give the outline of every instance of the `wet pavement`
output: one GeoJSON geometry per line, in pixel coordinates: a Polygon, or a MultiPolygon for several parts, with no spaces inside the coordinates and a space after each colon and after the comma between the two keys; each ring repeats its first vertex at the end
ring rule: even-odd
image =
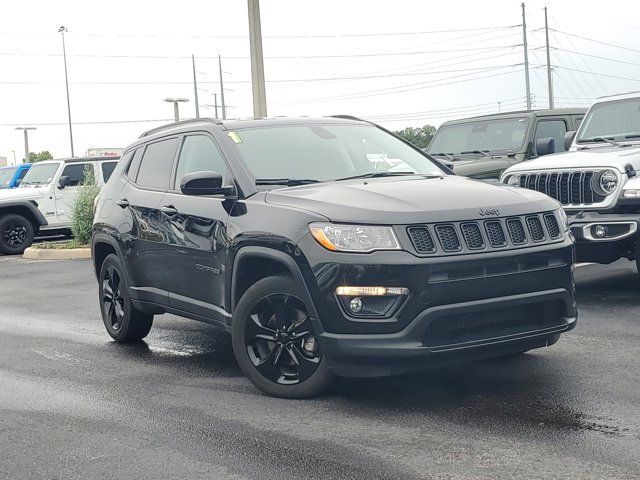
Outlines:
{"type": "Polygon", "coordinates": [[[144,343],[121,347],[110,340],[99,319],[96,284],[88,261],[46,262],[0,257],[0,479],[9,478],[191,478],[274,479],[447,478],[640,478],[640,277],[630,262],[579,267],[576,272],[580,312],[579,325],[552,347],[513,357],[389,379],[339,381],[326,396],[306,401],[277,400],[261,394],[239,373],[228,339],[213,327],[167,315],[157,317],[152,331],[144,343]]]}

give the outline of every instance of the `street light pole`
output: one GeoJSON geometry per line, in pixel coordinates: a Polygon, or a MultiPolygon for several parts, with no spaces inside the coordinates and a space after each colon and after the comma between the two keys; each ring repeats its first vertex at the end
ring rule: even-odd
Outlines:
{"type": "Polygon", "coordinates": [[[195,110],[196,118],[200,118],[199,110],[199,106],[198,91],[196,73],[195,61],[195,57],[192,53],[193,80],[194,88],[194,92],[195,110]]]}
{"type": "Polygon", "coordinates": [[[173,103],[174,111],[174,123],[178,123],[180,119],[179,116],[179,108],[178,103],[190,101],[186,98],[165,98],[164,101],[169,103],[173,103]]]}
{"type": "Polygon", "coordinates": [[[64,64],[65,77],[66,93],[68,112],[68,120],[70,140],[71,157],[74,157],[74,149],[72,127],[69,92],[68,75],[66,57],[66,50],[64,34],[67,30],[65,26],[60,26],[58,32],[60,32],[62,37],[63,54],[64,64]]]}
{"type": "Polygon", "coordinates": [[[259,0],[248,0],[249,31],[250,41],[251,70],[252,80],[253,104],[254,116],[258,118],[267,117],[266,93],[264,71],[264,66],[262,44],[261,25],[259,4],[259,0]]]}
{"type": "MultiPolygon", "coordinates": [[[[19,130],[23,130],[24,138],[25,159],[23,163],[29,163],[29,150],[28,131],[31,130],[36,130],[36,127],[17,127],[14,129],[19,130]]],[[[15,157],[15,153],[14,151],[14,155],[15,157]]]]}

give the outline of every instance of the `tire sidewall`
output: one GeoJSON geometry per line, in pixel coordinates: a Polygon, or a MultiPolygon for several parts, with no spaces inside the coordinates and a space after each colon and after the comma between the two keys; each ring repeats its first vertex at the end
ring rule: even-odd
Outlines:
{"type": "Polygon", "coordinates": [[[7,254],[19,254],[23,253],[25,249],[32,245],[35,233],[33,225],[28,219],[21,215],[17,214],[9,214],[4,216],[0,217],[0,252],[7,254]],[[6,227],[9,223],[20,223],[26,227],[26,232],[25,241],[18,247],[13,247],[4,243],[2,236],[6,227]]]}
{"type": "Polygon", "coordinates": [[[323,355],[317,369],[313,375],[303,382],[295,385],[280,385],[269,380],[260,374],[251,361],[247,352],[244,334],[244,326],[257,302],[269,295],[287,293],[304,299],[292,278],[279,276],[266,278],[258,281],[245,292],[234,310],[232,325],[232,340],[234,352],[238,363],[243,373],[261,390],[269,395],[286,398],[307,398],[317,395],[328,386],[332,377],[327,365],[326,357],[323,355]]]}
{"type": "Polygon", "coordinates": [[[118,258],[115,254],[110,254],[104,260],[101,267],[99,277],[99,301],[101,316],[105,327],[110,336],[117,341],[124,341],[127,337],[127,333],[131,326],[131,305],[128,285],[124,271],[118,258]],[[122,324],[118,330],[113,329],[110,321],[106,316],[104,311],[103,298],[104,293],[103,288],[103,284],[108,267],[114,267],[119,275],[121,284],[120,291],[124,301],[124,316],[122,324]]]}

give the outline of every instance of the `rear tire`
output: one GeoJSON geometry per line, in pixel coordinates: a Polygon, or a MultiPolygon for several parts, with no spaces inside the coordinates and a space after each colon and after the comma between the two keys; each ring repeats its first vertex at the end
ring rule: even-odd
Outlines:
{"type": "Polygon", "coordinates": [[[105,259],[101,267],[99,277],[99,297],[101,313],[106,330],[115,341],[121,343],[128,343],[138,341],[144,338],[149,332],[153,323],[153,315],[142,312],[133,305],[130,298],[129,289],[123,269],[118,258],[115,254],[109,254],[105,259]]]}
{"type": "Polygon", "coordinates": [[[319,394],[330,384],[332,377],[314,334],[308,314],[297,285],[291,278],[278,276],[266,278],[258,281],[245,292],[234,311],[232,329],[232,340],[235,356],[242,371],[258,388],[269,395],[286,398],[308,398],[319,394]]]}
{"type": "Polygon", "coordinates": [[[0,252],[11,255],[22,254],[26,248],[32,245],[34,238],[34,228],[30,221],[22,215],[16,214],[9,214],[0,218],[0,252]]]}

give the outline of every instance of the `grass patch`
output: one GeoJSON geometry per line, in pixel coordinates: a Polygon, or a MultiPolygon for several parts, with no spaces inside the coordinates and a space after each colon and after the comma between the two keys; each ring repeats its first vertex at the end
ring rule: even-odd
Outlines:
{"type": "Polygon", "coordinates": [[[81,243],[74,239],[69,241],[57,242],[44,242],[36,243],[32,244],[31,248],[38,249],[65,249],[86,248],[90,248],[90,245],[81,243]]]}

